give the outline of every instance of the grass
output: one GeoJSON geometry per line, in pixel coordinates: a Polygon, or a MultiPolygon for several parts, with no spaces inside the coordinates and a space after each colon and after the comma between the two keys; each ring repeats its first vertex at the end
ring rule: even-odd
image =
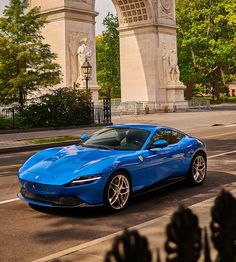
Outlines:
{"type": "Polygon", "coordinates": [[[230,103],[236,103],[236,97],[227,97],[220,99],[223,101],[221,102],[230,103]]]}
{"type": "Polygon", "coordinates": [[[213,100],[211,96],[206,96],[202,97],[193,97],[193,99],[208,100],[210,100],[210,103],[213,104],[229,103],[236,103],[236,97],[222,97],[218,100],[213,100]]]}
{"type": "Polygon", "coordinates": [[[45,138],[35,139],[25,140],[30,144],[44,144],[56,142],[62,142],[74,140],[79,140],[80,138],[80,136],[61,136],[59,137],[55,137],[45,138]]]}

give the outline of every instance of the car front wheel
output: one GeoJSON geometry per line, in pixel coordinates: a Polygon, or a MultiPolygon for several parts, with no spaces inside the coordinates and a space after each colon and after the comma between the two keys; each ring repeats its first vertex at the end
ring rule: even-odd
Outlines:
{"type": "Polygon", "coordinates": [[[189,179],[191,184],[194,185],[200,185],[204,180],[206,176],[207,167],[206,160],[203,154],[199,153],[197,153],[194,157],[191,163],[190,169],[189,172],[189,179]]]}
{"type": "Polygon", "coordinates": [[[129,177],[123,172],[117,172],[112,175],[107,184],[104,193],[104,201],[107,208],[114,211],[119,211],[123,209],[126,205],[127,204],[130,197],[131,189],[129,177]]]}

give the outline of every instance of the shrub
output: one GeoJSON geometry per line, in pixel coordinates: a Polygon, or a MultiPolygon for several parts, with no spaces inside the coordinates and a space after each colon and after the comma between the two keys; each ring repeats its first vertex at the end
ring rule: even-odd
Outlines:
{"type": "Polygon", "coordinates": [[[0,114],[0,130],[9,129],[13,128],[12,127],[12,120],[10,119],[4,119],[0,114]]]}
{"type": "Polygon", "coordinates": [[[51,94],[47,94],[39,98],[39,102],[28,105],[24,109],[19,111],[19,117],[21,120],[21,125],[27,128],[34,127],[54,127],[76,125],[82,125],[91,124],[92,121],[91,116],[91,94],[89,90],[72,90],[68,88],[64,88],[56,90],[51,94]]]}

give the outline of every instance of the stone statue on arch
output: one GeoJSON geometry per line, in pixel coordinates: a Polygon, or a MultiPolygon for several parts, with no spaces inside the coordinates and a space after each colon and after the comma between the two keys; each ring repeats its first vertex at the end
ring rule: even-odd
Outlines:
{"type": "Polygon", "coordinates": [[[179,84],[183,84],[180,81],[180,72],[178,64],[177,52],[176,51],[175,44],[170,42],[163,42],[162,45],[162,58],[163,74],[164,80],[167,85],[179,84]]]}
{"type": "Polygon", "coordinates": [[[180,83],[180,79],[179,81],[180,75],[180,71],[179,69],[177,55],[176,50],[171,50],[170,54],[169,55],[168,61],[169,65],[169,73],[170,79],[172,83],[180,83]]]}
{"type": "Polygon", "coordinates": [[[92,55],[92,51],[89,46],[88,42],[88,38],[86,33],[72,32],[70,34],[69,41],[70,61],[70,82],[72,87],[76,84],[80,84],[80,86],[83,82],[83,76],[81,71],[81,67],[85,61],[86,59],[90,62],[92,55]]]}
{"type": "Polygon", "coordinates": [[[83,76],[81,68],[83,64],[86,60],[89,61],[91,60],[92,55],[92,51],[88,45],[88,39],[86,38],[84,38],[80,40],[78,50],[77,48],[78,65],[78,77],[77,82],[81,83],[83,80],[83,76]]]}

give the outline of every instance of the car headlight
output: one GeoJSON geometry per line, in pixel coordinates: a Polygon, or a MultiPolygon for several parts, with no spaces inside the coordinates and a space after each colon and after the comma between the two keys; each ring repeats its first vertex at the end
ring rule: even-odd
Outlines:
{"type": "Polygon", "coordinates": [[[102,175],[101,174],[97,174],[95,175],[91,175],[87,176],[79,177],[73,180],[69,183],[65,185],[65,187],[69,187],[81,185],[88,184],[98,180],[101,179],[102,175]]]}

